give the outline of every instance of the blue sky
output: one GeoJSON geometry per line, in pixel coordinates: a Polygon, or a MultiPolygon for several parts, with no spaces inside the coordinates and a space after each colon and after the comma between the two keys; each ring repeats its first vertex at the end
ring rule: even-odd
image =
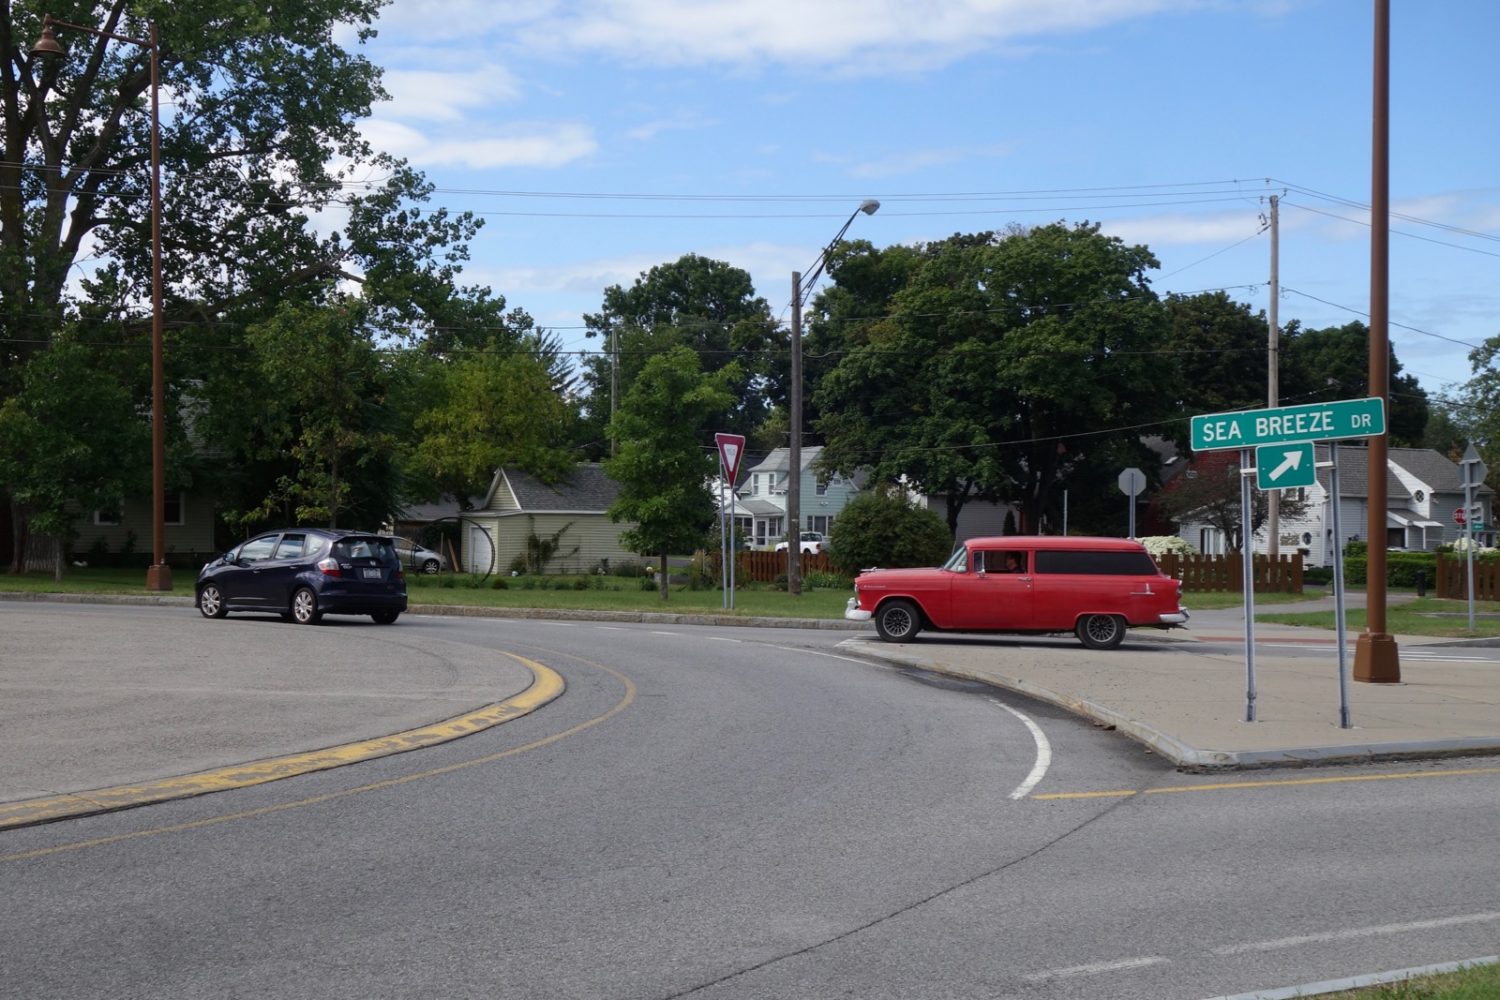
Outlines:
{"type": "MultiPolygon", "coordinates": [[[[377,106],[364,131],[373,143],[418,165],[438,187],[433,202],[486,217],[464,279],[497,290],[576,348],[598,349],[583,337],[581,313],[598,310],[604,288],[693,251],[749,270],[758,291],[784,318],[792,270],[804,270],[865,197],[883,205],[849,231],[880,246],[1021,224],[1091,219],[1125,240],[1149,245],[1163,265],[1151,278],[1159,293],[1223,289],[1260,310],[1268,305],[1270,242],[1262,222],[1269,194],[1281,195],[1281,321],[1338,325],[1368,313],[1373,3],[1362,0],[513,0],[393,0],[367,53],[384,70],[392,101],[377,106]]],[[[1500,332],[1500,118],[1495,105],[1500,6],[1491,0],[1392,0],[1390,186],[1392,219],[1390,334],[1403,366],[1437,395],[1469,377],[1466,348],[1500,332]]]]}

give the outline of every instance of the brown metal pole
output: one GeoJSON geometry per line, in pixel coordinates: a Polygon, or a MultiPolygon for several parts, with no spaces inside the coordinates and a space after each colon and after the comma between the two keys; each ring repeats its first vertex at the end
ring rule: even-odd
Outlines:
{"type": "Polygon", "coordinates": [[[149,45],[151,104],[151,227],[152,251],[152,393],[153,563],[148,570],[147,591],[170,591],[173,587],[170,569],[165,560],[165,454],[162,263],[161,240],[160,119],[159,114],[159,51],[157,26],[154,21],[150,23],[149,45]]]}
{"type": "MultiPolygon", "coordinates": [[[[1374,0],[1374,59],[1371,224],[1371,289],[1369,355],[1369,393],[1382,399],[1389,417],[1388,267],[1389,217],[1389,0],[1374,0]]],[[[1368,496],[1367,625],[1357,642],[1353,676],[1356,681],[1375,683],[1398,683],[1400,679],[1399,656],[1394,638],[1386,633],[1387,567],[1387,437],[1383,435],[1368,439],[1368,496]]]]}

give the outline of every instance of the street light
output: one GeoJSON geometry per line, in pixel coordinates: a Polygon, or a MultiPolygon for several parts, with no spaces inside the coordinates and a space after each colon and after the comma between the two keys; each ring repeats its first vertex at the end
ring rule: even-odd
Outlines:
{"type": "Polygon", "coordinates": [[[149,38],[144,40],[59,20],[48,14],[44,16],[42,36],[31,49],[31,55],[42,58],[61,58],[66,52],[54,37],[54,27],[80,31],[100,37],[134,44],[147,50],[149,61],[151,115],[150,142],[151,173],[150,202],[152,257],[152,460],[153,482],[153,563],[148,569],[146,589],[150,591],[170,591],[172,587],[171,571],[165,560],[165,457],[162,275],[161,238],[159,75],[159,40],[155,20],[148,22],[149,38]]]}
{"type": "MultiPolygon", "coordinates": [[[[804,302],[803,282],[800,272],[792,273],[791,322],[791,356],[789,406],[789,467],[787,500],[788,540],[788,594],[799,597],[801,590],[800,507],[801,463],[801,426],[803,414],[802,381],[801,313],[804,302]]],[[[862,202],[818,256],[806,284],[809,294],[826,264],[829,253],[838,244],[859,214],[873,215],[881,204],[872,198],[862,202]]]]}

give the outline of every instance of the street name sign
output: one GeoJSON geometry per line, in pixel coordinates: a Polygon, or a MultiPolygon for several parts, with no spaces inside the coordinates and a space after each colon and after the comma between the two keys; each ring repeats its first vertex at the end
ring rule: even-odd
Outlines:
{"type": "Polygon", "coordinates": [[[1316,470],[1314,458],[1314,447],[1312,441],[1299,443],[1260,446],[1256,447],[1256,469],[1257,487],[1262,490],[1274,490],[1312,486],[1316,481],[1316,470]]]}
{"type": "Polygon", "coordinates": [[[1384,401],[1378,397],[1265,409],[1195,416],[1191,418],[1191,447],[1193,451],[1244,449],[1264,445],[1337,440],[1383,435],[1386,431],[1384,401]]]}

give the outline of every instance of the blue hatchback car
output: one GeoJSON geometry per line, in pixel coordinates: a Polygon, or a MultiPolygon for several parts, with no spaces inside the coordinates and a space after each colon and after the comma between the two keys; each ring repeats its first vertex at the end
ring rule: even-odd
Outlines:
{"type": "Polygon", "coordinates": [[[324,614],[370,615],[377,624],[393,624],[408,605],[405,575],[392,539],[371,533],[300,527],[269,532],[250,539],[204,566],[196,581],[196,603],[203,617],[221,618],[231,611],[268,611],[301,624],[316,624],[324,614]]]}

